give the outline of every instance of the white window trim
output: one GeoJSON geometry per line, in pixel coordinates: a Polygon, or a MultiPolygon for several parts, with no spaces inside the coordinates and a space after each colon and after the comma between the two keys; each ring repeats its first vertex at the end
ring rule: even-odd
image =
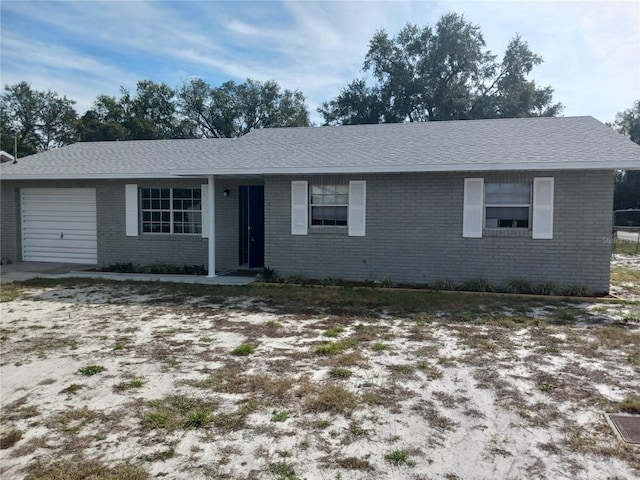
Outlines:
{"type": "MultiPolygon", "coordinates": [[[[313,229],[331,229],[336,228],[347,229],[349,224],[349,204],[350,192],[348,188],[347,193],[348,198],[347,203],[341,204],[336,204],[314,203],[311,200],[313,196],[313,193],[309,193],[309,209],[308,213],[309,217],[309,227],[313,229]],[[346,208],[347,214],[347,225],[313,225],[313,208],[318,207],[337,207],[346,208]]],[[[322,183],[323,186],[331,185],[330,186],[344,185],[345,184],[333,183],[322,183]]],[[[312,183],[311,188],[315,185],[321,185],[312,183]]]]}
{"type": "Polygon", "coordinates": [[[554,200],[555,190],[554,177],[533,177],[530,205],[514,204],[500,205],[484,203],[485,193],[484,178],[464,178],[463,207],[463,238],[482,238],[484,230],[497,231],[530,231],[532,239],[553,239],[554,200]],[[486,207],[529,207],[529,227],[486,227],[486,207]],[[481,185],[482,197],[481,205],[477,200],[469,204],[469,191],[473,182],[481,185]],[[549,184],[549,198],[540,198],[539,188],[544,182],[549,184]],[[541,224],[543,215],[547,215],[547,228],[542,228],[541,224]],[[478,224],[483,227],[478,231],[478,224]],[[481,216],[480,222],[476,215],[481,216]]]}
{"type": "Polygon", "coordinates": [[[139,197],[140,231],[143,235],[152,235],[165,236],[169,235],[192,236],[202,236],[204,230],[202,216],[204,214],[202,192],[202,187],[141,187],[137,193],[139,197]],[[174,189],[201,190],[201,205],[200,210],[191,210],[173,209],[174,189]],[[169,200],[170,209],[142,209],[142,190],[145,189],[149,190],[158,189],[169,189],[170,193],[169,200]],[[161,212],[170,212],[170,218],[169,223],[170,225],[170,232],[144,232],[143,225],[143,214],[145,211],[154,212],[160,211],[161,212]],[[180,232],[174,232],[174,213],[186,213],[201,213],[201,218],[200,222],[201,228],[201,232],[186,233],[180,232]]]}
{"type": "MultiPolygon", "coordinates": [[[[347,226],[337,225],[317,225],[311,227],[314,229],[329,229],[333,228],[346,229],[348,236],[365,236],[366,232],[366,180],[356,180],[354,181],[349,181],[349,194],[347,209],[347,226]],[[361,187],[359,193],[361,198],[356,199],[356,190],[361,187]]],[[[291,235],[308,235],[310,229],[311,209],[311,204],[309,196],[309,181],[291,181],[291,235]]],[[[321,205],[323,206],[344,206],[335,204],[327,205],[321,205]]],[[[315,206],[322,206],[317,204],[315,206]]]]}

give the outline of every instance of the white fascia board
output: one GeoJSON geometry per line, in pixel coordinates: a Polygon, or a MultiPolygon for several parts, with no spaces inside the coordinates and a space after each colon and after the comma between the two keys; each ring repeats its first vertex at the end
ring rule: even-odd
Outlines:
{"type": "Polygon", "coordinates": [[[213,173],[217,175],[248,175],[283,174],[326,174],[351,173],[355,174],[376,173],[453,172],[486,171],[537,171],[586,170],[640,170],[640,166],[635,161],[614,163],[608,162],[558,162],[554,163],[536,162],[521,164],[468,164],[413,165],[397,166],[343,166],[309,167],[242,168],[220,168],[185,170],[170,170],[175,176],[201,176],[213,173]]]}
{"type": "Polygon", "coordinates": [[[176,178],[175,174],[164,172],[160,173],[144,173],[100,174],[64,174],[62,175],[57,173],[45,174],[28,174],[24,173],[18,174],[1,174],[1,180],[72,180],[95,179],[129,179],[158,178],[176,178]]]}

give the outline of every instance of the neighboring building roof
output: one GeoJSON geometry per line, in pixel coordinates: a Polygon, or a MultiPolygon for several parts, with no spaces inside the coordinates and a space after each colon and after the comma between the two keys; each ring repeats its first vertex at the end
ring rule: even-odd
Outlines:
{"type": "Polygon", "coordinates": [[[320,127],[278,128],[256,130],[238,139],[177,140],[81,143],[20,159],[17,165],[0,166],[3,178],[128,178],[218,174],[225,175],[307,173],[363,173],[441,171],[612,169],[640,169],[640,147],[592,117],[530,118],[320,127]]]}
{"type": "Polygon", "coordinates": [[[8,162],[12,162],[14,160],[14,156],[3,150],[1,150],[0,153],[0,163],[8,162]]]}

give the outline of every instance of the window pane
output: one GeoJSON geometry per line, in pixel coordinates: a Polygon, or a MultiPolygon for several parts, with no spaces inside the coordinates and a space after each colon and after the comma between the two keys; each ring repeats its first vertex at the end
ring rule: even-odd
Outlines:
{"type": "Polygon", "coordinates": [[[150,209],[151,207],[151,201],[148,199],[143,199],[142,202],[142,209],[150,209]]]}
{"type": "Polygon", "coordinates": [[[160,209],[160,200],[156,199],[155,199],[151,201],[151,208],[154,209],[160,209]]]}
{"type": "Polygon", "coordinates": [[[201,189],[193,189],[193,198],[201,199],[201,189]]]}
{"type": "Polygon", "coordinates": [[[145,199],[151,198],[151,190],[149,189],[141,189],[141,194],[143,199],[147,198],[145,199]]]}
{"type": "Polygon", "coordinates": [[[526,205],[530,204],[530,185],[527,183],[518,184],[512,183],[502,183],[498,184],[485,184],[485,203],[489,205],[512,204],[519,204],[526,205]]]}
{"type": "Polygon", "coordinates": [[[170,197],[170,189],[160,189],[160,194],[161,198],[165,199],[169,199],[170,197]]]}
{"type": "Polygon", "coordinates": [[[162,199],[161,202],[161,208],[164,210],[170,210],[170,200],[168,199],[162,199]]]}
{"type": "Polygon", "coordinates": [[[486,207],[486,221],[485,226],[488,228],[528,228],[529,224],[529,207],[486,207]]]}
{"type": "Polygon", "coordinates": [[[191,189],[173,189],[173,194],[174,198],[191,198],[192,194],[191,189]]]}
{"type": "Polygon", "coordinates": [[[347,225],[347,207],[338,206],[334,207],[326,207],[312,207],[312,218],[311,224],[321,226],[347,225]]]}

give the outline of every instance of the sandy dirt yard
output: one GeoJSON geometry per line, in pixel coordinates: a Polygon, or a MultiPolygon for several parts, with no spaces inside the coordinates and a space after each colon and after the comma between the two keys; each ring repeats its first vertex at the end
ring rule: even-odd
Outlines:
{"type": "Polygon", "coordinates": [[[279,286],[217,287],[65,279],[3,285],[1,309],[1,479],[148,479],[439,479],[628,479],[640,477],[640,447],[623,443],[606,423],[604,412],[640,412],[640,303],[632,301],[609,303],[570,303],[563,300],[442,292],[279,286]]]}

